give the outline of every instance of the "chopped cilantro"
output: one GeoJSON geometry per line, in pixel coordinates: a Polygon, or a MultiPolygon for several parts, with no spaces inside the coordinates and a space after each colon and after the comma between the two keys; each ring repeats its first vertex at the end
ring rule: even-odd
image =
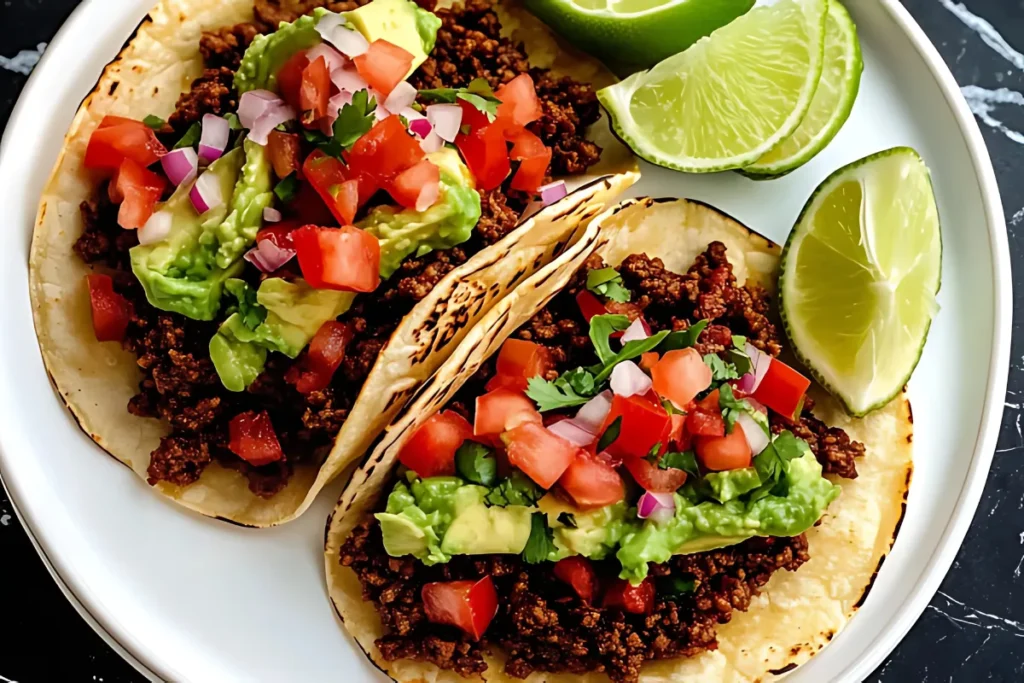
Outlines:
{"type": "Polygon", "coordinates": [[[612,351],[610,339],[613,333],[625,330],[630,324],[628,317],[621,315],[599,315],[592,318],[590,322],[590,336],[600,363],[587,369],[594,375],[595,384],[599,385],[609,377],[617,364],[635,358],[658,347],[670,333],[666,331],[659,332],[645,339],[627,342],[617,353],[612,351]]]}
{"type": "Polygon", "coordinates": [[[696,581],[692,578],[685,578],[677,576],[667,576],[657,580],[657,596],[670,599],[677,599],[692,593],[696,590],[696,581]]]}
{"type": "Polygon", "coordinates": [[[280,201],[287,204],[293,200],[300,187],[300,182],[295,171],[276,184],[274,189],[274,193],[280,201]]]}
{"type": "Polygon", "coordinates": [[[539,411],[544,412],[583,405],[592,397],[595,385],[593,376],[581,367],[564,374],[554,381],[548,381],[538,377],[529,378],[526,395],[536,403],[539,411]]]}
{"type": "Polygon", "coordinates": [[[603,296],[616,302],[623,303],[629,301],[631,294],[622,284],[622,279],[618,271],[611,267],[596,269],[588,271],[586,287],[589,291],[603,296]]]}
{"type": "Polygon", "coordinates": [[[578,527],[574,514],[566,512],[561,512],[556,520],[560,523],[567,527],[574,529],[578,527]]]}
{"type": "Polygon", "coordinates": [[[689,348],[695,345],[700,335],[710,322],[706,318],[695,323],[685,330],[673,332],[669,333],[659,345],[656,350],[660,353],[664,353],[668,351],[689,348]]]}
{"type": "Polygon", "coordinates": [[[503,480],[486,495],[485,500],[489,505],[496,506],[520,505],[527,506],[534,505],[545,493],[523,473],[517,470],[503,480]]]}
{"type": "Polygon", "coordinates": [[[546,561],[552,552],[556,549],[553,540],[553,532],[547,523],[547,518],[545,514],[540,512],[534,512],[531,517],[531,530],[530,535],[522,554],[524,561],[530,564],[536,564],[546,561]]]}
{"type": "Polygon", "coordinates": [[[240,316],[245,327],[254,331],[265,319],[268,312],[266,308],[257,302],[257,291],[242,280],[233,278],[226,281],[225,286],[229,293],[234,296],[238,304],[227,309],[229,313],[237,312],[240,316]]]}
{"type": "Polygon", "coordinates": [[[700,477],[699,469],[694,451],[687,451],[685,452],[669,452],[664,455],[657,464],[660,469],[679,469],[685,471],[689,477],[696,479],[700,477]]]}
{"type": "Polygon", "coordinates": [[[374,113],[376,106],[375,100],[371,98],[366,90],[361,90],[353,94],[351,103],[343,105],[333,127],[333,137],[335,142],[346,150],[351,149],[355,142],[372,128],[376,120],[374,113]]]}
{"type": "Polygon", "coordinates": [[[456,451],[455,458],[456,471],[461,476],[472,483],[490,487],[496,482],[497,463],[490,449],[485,445],[471,441],[467,441],[456,451]]]}
{"type": "Polygon", "coordinates": [[[738,335],[732,335],[732,342],[733,346],[737,349],[744,350],[747,340],[746,336],[738,335]]]}
{"type": "Polygon", "coordinates": [[[622,416],[620,415],[609,425],[598,441],[597,450],[598,453],[607,449],[620,435],[622,422],[622,416]]]}
{"type": "Polygon", "coordinates": [[[144,124],[155,131],[159,131],[166,126],[166,121],[160,117],[151,114],[146,116],[143,120],[144,124]]]}
{"type": "Polygon", "coordinates": [[[723,418],[725,422],[726,432],[731,433],[734,427],[736,421],[740,414],[753,412],[752,406],[745,400],[736,398],[730,384],[722,384],[719,388],[719,406],[722,410],[723,418]]]}
{"type": "Polygon", "coordinates": [[[201,126],[199,122],[196,122],[188,129],[174,146],[173,149],[178,149],[195,146],[201,140],[201,126]]]}
{"type": "Polygon", "coordinates": [[[732,379],[737,379],[741,376],[735,365],[729,362],[724,361],[716,354],[706,354],[703,358],[705,364],[712,370],[712,382],[722,382],[732,379]]]}
{"type": "Polygon", "coordinates": [[[454,104],[459,100],[465,101],[478,110],[486,114],[489,121],[493,121],[497,115],[497,109],[501,102],[494,94],[485,78],[476,78],[465,88],[444,88],[423,90],[419,90],[419,97],[427,101],[434,102],[454,104]]]}
{"type": "Polygon", "coordinates": [[[773,439],[766,449],[753,458],[753,464],[762,483],[760,487],[751,493],[750,500],[755,501],[773,493],[779,495],[784,495],[788,490],[788,485],[785,479],[785,464],[791,460],[802,456],[801,440],[788,431],[783,431],[773,439]]]}

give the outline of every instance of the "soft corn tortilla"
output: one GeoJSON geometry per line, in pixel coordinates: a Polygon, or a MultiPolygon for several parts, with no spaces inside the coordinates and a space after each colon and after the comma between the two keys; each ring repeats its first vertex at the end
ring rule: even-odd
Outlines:
{"type": "MultiPolygon", "coordinates": [[[[842,428],[866,446],[866,455],[858,461],[859,477],[853,481],[830,477],[842,486],[842,494],[824,516],[821,524],[807,531],[811,560],[795,572],[778,571],[745,613],[737,612],[730,623],[719,626],[718,649],[692,657],[646,663],[641,679],[645,682],[696,681],[750,682],[771,680],[796,668],[820,650],[843,628],[865,599],[876,574],[893,543],[904,510],[912,469],[912,423],[909,402],[904,395],[863,419],[847,418],[836,401],[815,387],[816,414],[828,424],[842,428]]],[[[756,282],[774,293],[781,248],[709,206],[688,200],[643,199],[627,201],[596,218],[597,238],[587,239],[504,298],[470,334],[390,428],[364,466],[354,474],[327,526],[325,560],[329,592],[340,618],[373,663],[396,681],[461,683],[467,679],[427,663],[408,661],[386,662],[373,643],[384,634],[374,605],[363,600],[356,573],[338,562],[342,542],[381,496],[404,439],[431,415],[445,405],[487,357],[496,352],[507,337],[546,304],[593,251],[614,266],[633,252],[661,258],[670,270],[683,273],[712,240],[724,242],[738,281],[756,282]]],[[[593,673],[583,676],[537,672],[528,681],[558,683],[607,681],[605,674],[593,673]]],[[[502,652],[491,654],[483,680],[507,683],[518,681],[504,674],[502,652]]]]}
{"type": "MultiPolygon", "coordinates": [[[[71,251],[83,228],[78,205],[93,194],[100,179],[82,166],[89,137],[105,114],[140,119],[149,114],[168,117],[178,98],[203,71],[199,42],[201,31],[252,20],[252,0],[163,0],[153,9],[78,111],[41,201],[30,256],[30,289],[42,355],[54,384],[80,425],[99,445],[145,479],[151,452],[168,430],[162,420],[137,418],[125,410],[141,379],[132,354],[94,339],[85,276],[94,271],[71,251]]],[[[291,520],[308,508],[317,492],[371,445],[376,436],[401,408],[418,384],[436,370],[470,328],[517,284],[578,239],[578,229],[637,178],[633,156],[613,138],[602,120],[589,135],[606,149],[601,162],[587,178],[573,178],[578,191],[530,218],[502,241],[482,251],[444,278],[404,319],[382,352],[324,464],[297,466],[286,488],[268,500],[250,493],[245,476],[214,461],[197,482],[184,488],[162,482],[154,488],[194,511],[246,525],[269,526],[291,520]]],[[[526,43],[533,62],[600,86],[614,80],[599,64],[564,51],[540,23],[515,8],[501,11],[507,30],[526,43]]]]}

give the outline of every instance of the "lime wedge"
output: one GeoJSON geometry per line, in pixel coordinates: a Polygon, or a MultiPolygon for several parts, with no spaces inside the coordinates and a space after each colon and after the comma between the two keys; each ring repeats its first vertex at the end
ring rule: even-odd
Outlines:
{"type": "Polygon", "coordinates": [[[795,131],[810,106],[822,70],[827,0],[782,0],[769,6],[759,6],[682,52],[659,63],[651,70],[639,73],[598,92],[598,97],[611,116],[614,130],[637,154],[655,164],[687,172],[714,172],[750,165],[795,131]]]}
{"type": "Polygon", "coordinates": [[[754,0],[524,0],[527,9],[580,49],[592,54],[621,75],[648,68],[668,57],[688,48],[694,43],[748,11],[754,4],[754,0]]]}
{"type": "Polygon", "coordinates": [[[841,168],[822,183],[808,201],[783,251],[780,284],[782,319],[797,355],[821,384],[842,401],[850,414],[861,416],[888,403],[905,385],[917,364],[934,314],[941,273],[941,240],[939,219],[928,168],[914,150],[900,147],[880,152],[841,168]]]}
{"type": "Polygon", "coordinates": [[[846,9],[836,0],[830,0],[826,28],[824,63],[821,78],[807,114],[795,132],[752,165],[740,170],[743,174],[756,179],[767,179],[780,177],[805,164],[829,144],[849,117],[858,93],[863,64],[855,26],[846,9]]]}

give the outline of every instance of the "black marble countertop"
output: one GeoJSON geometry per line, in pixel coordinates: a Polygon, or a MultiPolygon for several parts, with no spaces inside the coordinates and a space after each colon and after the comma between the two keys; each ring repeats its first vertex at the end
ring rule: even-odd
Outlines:
{"type": "MultiPolygon", "coordinates": [[[[1024,312],[1017,308],[1008,393],[1001,437],[985,493],[963,548],[937,595],[904,641],[869,680],[888,683],[924,682],[1023,681],[1024,673],[1024,471],[1020,459],[1024,452],[1020,422],[1024,401],[1024,338],[1017,333],[1024,312]]],[[[1015,288],[1024,276],[1024,232],[1024,182],[1024,64],[1024,2],[1014,0],[903,0],[952,68],[980,121],[999,177],[1014,263],[1015,288]]],[[[0,617],[0,680],[27,682],[50,680],[116,682],[141,680],[140,676],[98,637],[66,601],[40,561],[0,489],[0,617]]],[[[33,64],[79,0],[0,0],[0,126],[4,125],[33,64]]]]}

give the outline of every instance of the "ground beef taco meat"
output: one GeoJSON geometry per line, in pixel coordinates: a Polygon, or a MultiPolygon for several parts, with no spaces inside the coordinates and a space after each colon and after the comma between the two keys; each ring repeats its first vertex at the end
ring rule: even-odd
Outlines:
{"type": "MultiPolygon", "coordinates": [[[[264,371],[244,393],[225,390],[209,358],[208,344],[222,319],[206,323],[152,308],[131,271],[128,251],[138,243],[136,231],[117,226],[118,207],[109,201],[106,184],[100,185],[94,197],[80,206],[85,230],[73,248],[85,262],[115,269],[115,290],[127,299],[133,310],[123,347],[135,353],[144,380],[126,410],[137,417],[163,419],[172,429],[151,456],[149,483],[192,484],[214,460],[245,473],[253,492],[268,498],[283,488],[295,463],[322,457],[343,424],[380,351],[401,320],[446,275],[483,248],[497,242],[513,230],[532,197],[500,187],[481,193],[481,217],[469,241],[453,248],[405,259],[396,273],[373,292],[359,296],[351,309],[340,318],[352,335],[343,362],[328,388],[303,395],[284,379],[295,361],[271,352],[264,371]],[[228,423],[242,412],[268,410],[286,460],[255,468],[228,450],[228,423]]],[[[500,37],[500,21],[487,2],[472,0],[466,5],[438,11],[443,22],[433,54],[410,81],[418,87],[459,87],[481,76],[496,87],[522,73],[532,75],[545,116],[530,126],[553,151],[551,172],[558,175],[581,173],[598,161],[601,149],[584,138],[584,129],[600,117],[593,87],[567,79],[555,79],[544,70],[531,69],[522,46],[500,37]]],[[[203,32],[198,46],[207,68],[178,99],[176,109],[158,135],[169,147],[206,114],[223,115],[238,108],[233,75],[253,39],[322,6],[336,12],[352,10],[370,0],[334,2],[323,0],[254,0],[254,20],[203,32]]],[[[262,275],[248,264],[241,277],[256,285],[262,275]]],[[[285,218],[310,214],[284,206],[285,218]]]]}

